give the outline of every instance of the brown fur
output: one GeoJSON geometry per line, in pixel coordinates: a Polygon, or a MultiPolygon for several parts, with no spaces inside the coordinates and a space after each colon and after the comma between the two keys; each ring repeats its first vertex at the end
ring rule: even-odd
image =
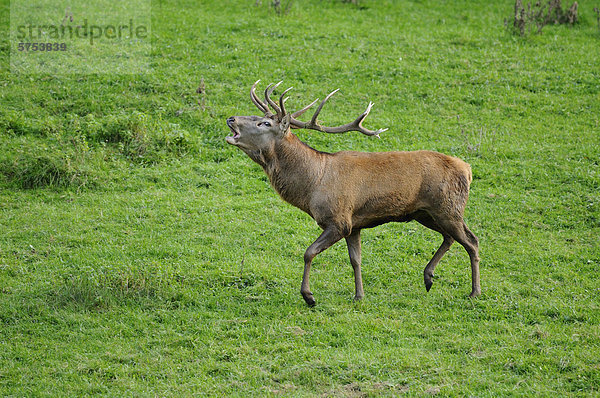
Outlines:
{"type": "Polygon", "coordinates": [[[360,270],[360,230],[393,221],[404,222],[414,220],[442,234],[444,241],[424,271],[424,279],[427,290],[431,287],[434,267],[455,240],[465,247],[470,256],[472,271],[472,297],[480,294],[477,239],[463,222],[463,215],[472,179],[471,167],[462,160],[432,151],[370,153],[346,151],[331,154],[317,151],[300,141],[289,129],[289,123],[276,117],[237,116],[227,120],[235,135],[226,138],[229,143],[237,146],[263,167],[273,187],[284,200],[309,214],[323,230],[322,235],[306,250],[304,275],[301,290],[304,299],[310,306],[315,303],[308,281],[310,268],[313,258],[342,238],[346,239],[351,262],[355,273],[355,298],[360,299],[364,295],[360,270]]]}

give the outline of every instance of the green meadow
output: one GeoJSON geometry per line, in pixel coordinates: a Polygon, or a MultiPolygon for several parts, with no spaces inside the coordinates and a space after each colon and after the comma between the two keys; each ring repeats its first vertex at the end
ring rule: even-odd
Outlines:
{"type": "Polygon", "coordinates": [[[12,73],[10,68],[9,1],[1,0],[0,61],[0,396],[325,396],[342,397],[411,396],[597,396],[600,390],[600,27],[593,0],[580,0],[578,24],[549,26],[522,36],[511,30],[514,1],[454,1],[296,0],[280,15],[265,1],[152,0],[151,59],[147,73],[123,74],[109,70],[93,74],[12,73]],[[293,86],[287,107],[297,109],[339,87],[319,116],[325,125],[339,125],[354,119],[372,100],[375,104],[364,126],[388,129],[379,140],[355,132],[339,135],[297,130],[300,139],[320,151],[434,150],[462,158],[472,166],[474,176],[465,221],[480,240],[482,297],[470,300],[470,267],[467,253],[456,243],[437,267],[432,291],[424,291],[423,269],[441,242],[441,236],[415,223],[382,225],[362,232],[365,299],[355,303],[352,271],[343,241],[321,254],[314,260],[310,283],[318,305],[309,309],[299,293],[305,250],[321,232],[309,216],[279,199],[259,166],[226,141],[228,116],[258,114],[248,95],[251,85],[261,78],[260,88],[283,79],[283,88],[293,86]]]}

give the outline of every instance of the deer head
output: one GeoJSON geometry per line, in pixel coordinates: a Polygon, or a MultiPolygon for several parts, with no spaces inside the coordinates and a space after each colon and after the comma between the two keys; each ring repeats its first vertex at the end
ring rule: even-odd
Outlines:
{"type": "Polygon", "coordinates": [[[350,131],[358,131],[366,135],[379,137],[379,134],[388,129],[370,130],[363,127],[362,123],[370,111],[373,103],[369,103],[367,109],[354,121],[341,126],[327,127],[321,125],[317,118],[324,105],[339,89],[331,92],[320,104],[309,122],[303,122],[296,119],[317,103],[318,99],[298,111],[289,114],[285,107],[286,95],[292,88],[290,87],[281,94],[278,104],[269,97],[282,82],[268,85],[264,92],[265,101],[260,100],[255,92],[258,81],[253,84],[250,92],[252,101],[264,115],[260,116],[235,116],[227,119],[227,124],[234,134],[225,138],[229,144],[237,146],[254,159],[253,154],[269,149],[278,140],[290,133],[290,128],[299,128],[315,130],[328,133],[344,133],[350,131]]]}

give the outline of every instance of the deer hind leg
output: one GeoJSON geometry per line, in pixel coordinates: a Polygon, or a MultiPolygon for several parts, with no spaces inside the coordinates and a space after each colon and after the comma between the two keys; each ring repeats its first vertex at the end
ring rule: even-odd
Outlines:
{"type": "Polygon", "coordinates": [[[314,257],[340,240],[344,236],[335,228],[327,228],[307,249],[304,255],[304,261],[305,263],[303,277],[301,287],[301,293],[306,303],[310,306],[315,306],[315,300],[309,286],[309,277],[312,261],[314,257]]]}
{"type": "Polygon", "coordinates": [[[345,238],[347,244],[350,261],[354,271],[355,289],[355,295],[354,300],[360,300],[364,297],[364,293],[362,280],[361,269],[361,249],[360,230],[355,230],[349,236],[345,238]]]}
{"type": "Polygon", "coordinates": [[[432,217],[425,213],[415,216],[415,220],[427,227],[443,235],[443,241],[442,243],[424,269],[424,282],[427,292],[432,288],[434,273],[435,268],[441,259],[449,249],[454,242],[454,238],[447,233],[443,231],[441,227],[436,223],[432,217]]]}
{"type": "Polygon", "coordinates": [[[455,220],[449,220],[439,221],[440,226],[453,238],[464,247],[469,255],[470,259],[472,275],[472,289],[470,297],[478,297],[481,293],[479,267],[480,258],[478,253],[479,249],[479,243],[478,239],[469,229],[462,218],[455,220]]]}

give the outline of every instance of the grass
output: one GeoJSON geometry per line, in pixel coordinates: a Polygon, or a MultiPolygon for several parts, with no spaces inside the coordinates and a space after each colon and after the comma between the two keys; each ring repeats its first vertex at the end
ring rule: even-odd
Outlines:
{"type": "MultiPolygon", "coordinates": [[[[0,396],[185,396],[190,395],[382,396],[439,394],[453,396],[542,395],[597,395],[600,389],[600,245],[599,42],[592,1],[579,2],[580,23],[573,27],[548,26],[541,35],[515,36],[502,23],[512,13],[512,2],[471,2],[461,6],[452,2],[330,1],[294,2],[288,15],[277,16],[267,4],[255,6],[253,1],[195,3],[183,0],[153,1],[153,72],[141,75],[11,75],[6,41],[1,43],[0,104],[0,396]],[[421,271],[441,241],[438,235],[415,224],[389,224],[363,232],[363,273],[366,295],[364,302],[352,303],[353,280],[344,245],[336,245],[316,258],[311,281],[318,307],[307,309],[299,293],[303,252],[320,232],[308,216],[278,199],[259,167],[225,141],[227,116],[257,113],[249,98],[249,86],[258,78],[294,86],[289,106],[297,107],[340,87],[321,117],[332,125],[352,120],[371,100],[376,102],[366,126],[391,128],[378,140],[352,133],[336,136],[300,131],[299,137],[320,150],[436,150],[463,158],[472,165],[474,176],[466,221],[481,241],[482,297],[471,301],[468,255],[456,244],[439,265],[433,289],[425,294],[421,271]],[[206,94],[195,93],[203,78],[206,94]]],[[[1,1],[3,25],[7,27],[8,1],[1,1]]]]}

